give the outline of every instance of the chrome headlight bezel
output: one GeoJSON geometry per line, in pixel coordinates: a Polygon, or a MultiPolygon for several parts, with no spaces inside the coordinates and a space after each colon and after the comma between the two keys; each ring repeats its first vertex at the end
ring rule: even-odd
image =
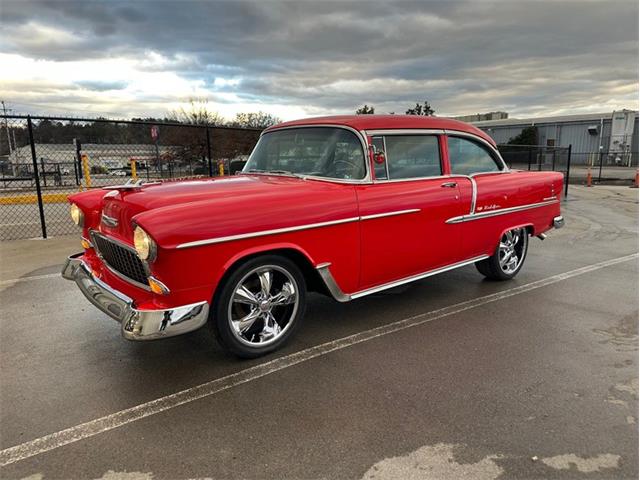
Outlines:
{"type": "Polygon", "coordinates": [[[147,262],[152,262],[155,260],[157,253],[157,248],[156,244],[146,231],[139,226],[135,226],[133,239],[134,247],[140,259],[147,262]]]}
{"type": "Polygon", "coordinates": [[[71,203],[70,208],[70,215],[72,219],[72,220],[77,226],[82,227],[84,226],[84,221],[85,219],[84,212],[75,203],[71,203]]]}

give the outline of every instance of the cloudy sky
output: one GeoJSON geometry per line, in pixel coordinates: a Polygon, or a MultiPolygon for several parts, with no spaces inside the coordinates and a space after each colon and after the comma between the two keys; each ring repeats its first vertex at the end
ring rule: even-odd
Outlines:
{"type": "Polygon", "coordinates": [[[285,119],[322,114],[352,113],[360,104],[374,104],[377,113],[402,112],[416,102],[427,99],[441,116],[503,110],[515,117],[607,111],[623,108],[638,108],[638,0],[574,1],[398,1],[256,1],[252,2],[194,1],[62,1],[0,0],[0,96],[16,113],[95,114],[117,117],[163,115],[192,98],[207,98],[211,109],[231,118],[236,112],[265,111],[285,119]]]}

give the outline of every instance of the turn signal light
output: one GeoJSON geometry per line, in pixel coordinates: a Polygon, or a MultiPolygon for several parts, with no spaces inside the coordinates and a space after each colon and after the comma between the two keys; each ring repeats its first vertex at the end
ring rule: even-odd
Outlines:
{"type": "Polygon", "coordinates": [[[87,239],[83,238],[81,240],[81,244],[84,249],[88,249],[92,248],[92,246],[90,242],[87,239]]]}
{"type": "Polygon", "coordinates": [[[169,289],[161,282],[153,277],[150,276],[148,279],[148,283],[151,290],[154,293],[162,295],[165,295],[169,293],[169,289]]]}

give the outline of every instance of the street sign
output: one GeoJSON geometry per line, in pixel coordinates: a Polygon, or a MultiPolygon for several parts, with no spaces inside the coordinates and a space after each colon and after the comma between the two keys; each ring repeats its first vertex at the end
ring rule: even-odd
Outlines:
{"type": "Polygon", "coordinates": [[[153,140],[157,140],[159,135],[159,130],[158,126],[155,125],[151,127],[151,136],[153,140]]]}

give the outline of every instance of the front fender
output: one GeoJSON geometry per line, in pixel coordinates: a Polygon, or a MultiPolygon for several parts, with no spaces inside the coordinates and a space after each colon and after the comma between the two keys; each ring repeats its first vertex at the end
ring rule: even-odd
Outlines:
{"type": "Polygon", "coordinates": [[[287,242],[274,242],[243,249],[239,251],[230,258],[228,260],[223,267],[223,272],[221,276],[225,273],[237,263],[245,258],[259,254],[272,252],[278,250],[293,250],[303,255],[314,268],[317,264],[306,250],[296,244],[287,242]]]}

